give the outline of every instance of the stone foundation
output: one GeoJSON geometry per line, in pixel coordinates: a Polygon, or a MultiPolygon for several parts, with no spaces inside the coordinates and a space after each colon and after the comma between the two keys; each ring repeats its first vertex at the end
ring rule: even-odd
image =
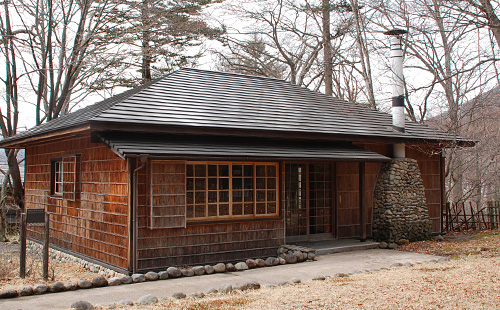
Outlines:
{"type": "Polygon", "coordinates": [[[431,235],[430,222],[425,196],[425,192],[419,168],[416,160],[407,158],[394,159],[389,163],[384,163],[381,168],[375,190],[374,194],[373,219],[373,236],[378,241],[393,242],[400,243],[404,240],[417,241],[429,239],[431,235]]]}
{"type": "MultiPolygon", "coordinates": [[[[50,248],[49,249],[49,258],[54,261],[65,263],[72,263],[77,264],[91,272],[107,277],[111,277],[124,276],[124,274],[119,273],[115,271],[104,267],[98,264],[93,263],[69,254],[50,248]]],[[[27,251],[31,256],[42,258],[43,256],[43,246],[39,243],[27,240],[27,251]]]]}

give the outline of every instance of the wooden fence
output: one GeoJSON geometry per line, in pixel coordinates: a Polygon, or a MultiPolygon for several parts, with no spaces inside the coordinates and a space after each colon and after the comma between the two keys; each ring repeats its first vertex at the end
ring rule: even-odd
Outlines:
{"type": "Polygon", "coordinates": [[[500,201],[490,201],[483,205],[479,205],[473,202],[453,203],[447,203],[446,206],[445,212],[443,216],[444,227],[446,231],[479,230],[484,229],[498,229],[500,225],[500,201]]]}

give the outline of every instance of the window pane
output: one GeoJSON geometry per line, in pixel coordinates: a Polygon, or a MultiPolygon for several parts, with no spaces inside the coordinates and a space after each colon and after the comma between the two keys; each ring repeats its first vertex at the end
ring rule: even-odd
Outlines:
{"type": "Polygon", "coordinates": [[[195,217],[206,217],[205,213],[206,209],[205,205],[196,205],[195,208],[195,217]]]}
{"type": "Polygon", "coordinates": [[[193,165],[186,165],[186,174],[189,178],[190,177],[194,176],[194,170],[193,165]]]}
{"type": "Polygon", "coordinates": [[[242,189],[242,185],[243,183],[242,178],[233,178],[232,182],[233,184],[232,183],[233,190],[236,189],[242,189]]]}
{"type": "Polygon", "coordinates": [[[244,176],[253,176],[253,165],[245,165],[244,168],[244,176]]]}
{"type": "Polygon", "coordinates": [[[253,179],[251,178],[245,178],[244,181],[244,188],[247,189],[253,189],[253,179]]]}
{"type": "Polygon", "coordinates": [[[276,166],[272,165],[268,165],[267,168],[267,176],[270,177],[276,177],[276,166]]]}
{"type": "Polygon", "coordinates": [[[256,192],[256,196],[257,202],[262,202],[266,201],[266,191],[264,190],[259,190],[256,192]]]}
{"type": "Polygon", "coordinates": [[[232,210],[233,210],[232,214],[233,216],[242,215],[243,210],[242,206],[243,208],[242,204],[233,204],[232,210]]]}
{"type": "Polygon", "coordinates": [[[229,214],[229,205],[227,204],[222,204],[220,205],[219,206],[219,216],[228,216],[229,214]]]}
{"type": "Polygon", "coordinates": [[[244,201],[247,202],[253,202],[254,200],[253,194],[253,190],[245,190],[244,193],[244,201]]]}
{"type": "Polygon", "coordinates": [[[267,189],[276,189],[276,178],[268,178],[267,181],[267,189]]]}
{"type": "Polygon", "coordinates": [[[215,204],[211,204],[209,205],[208,206],[208,217],[216,217],[217,215],[217,205],[215,204]]]}
{"type": "Polygon", "coordinates": [[[265,177],[266,175],[266,166],[261,165],[257,165],[256,168],[256,176],[259,177],[265,177]]]}
{"type": "Polygon", "coordinates": [[[242,165],[233,165],[232,168],[232,175],[233,177],[237,176],[241,176],[243,175],[242,172],[243,174],[242,168],[243,170],[242,165]]]}
{"type": "Polygon", "coordinates": [[[194,217],[194,206],[192,205],[187,205],[186,210],[187,215],[186,213],[187,218],[191,218],[194,217]]]}
{"type": "Polygon", "coordinates": [[[217,203],[217,191],[209,191],[208,194],[208,203],[217,203]]]}
{"type": "Polygon", "coordinates": [[[219,165],[219,176],[224,176],[228,177],[229,175],[229,165],[219,165]]]}
{"type": "Polygon", "coordinates": [[[229,191],[220,191],[219,194],[219,202],[229,202],[229,191]]]}
{"type": "Polygon", "coordinates": [[[256,189],[265,189],[266,187],[266,179],[264,178],[257,178],[256,181],[256,189]]]}
{"type": "Polygon", "coordinates": [[[267,203],[267,214],[276,214],[277,212],[276,207],[276,203],[267,203]]]}
{"type": "Polygon", "coordinates": [[[206,203],[206,197],[205,192],[196,192],[195,195],[195,203],[198,204],[202,203],[206,203]]]}
{"type": "Polygon", "coordinates": [[[217,190],[217,178],[209,178],[208,181],[208,189],[211,190],[217,190]]]}
{"type": "Polygon", "coordinates": [[[189,204],[193,204],[194,202],[194,193],[192,192],[186,192],[186,203],[189,204]]]}
{"type": "Polygon", "coordinates": [[[196,179],[195,180],[195,189],[198,190],[206,190],[206,180],[203,178],[198,178],[196,179]]]}
{"type": "Polygon", "coordinates": [[[245,203],[244,210],[244,214],[247,215],[253,215],[254,213],[254,204],[252,203],[247,203],[246,205],[245,203]]]}
{"type": "Polygon", "coordinates": [[[229,178],[219,178],[219,190],[225,190],[229,189],[229,178]]]}
{"type": "Polygon", "coordinates": [[[202,177],[206,176],[206,165],[196,165],[195,168],[195,176],[198,177],[202,177]]]}
{"type": "Polygon", "coordinates": [[[208,165],[208,176],[217,176],[217,165],[208,165]]]}
{"type": "Polygon", "coordinates": [[[242,195],[243,195],[242,191],[233,191],[232,196],[233,194],[233,202],[242,202],[242,195]]]}
{"type": "Polygon", "coordinates": [[[193,178],[187,178],[186,181],[186,190],[193,190],[194,188],[194,182],[193,178]]]}
{"type": "Polygon", "coordinates": [[[256,206],[256,213],[259,214],[266,214],[266,204],[264,203],[257,203],[256,206]]]}
{"type": "Polygon", "coordinates": [[[274,190],[268,190],[267,193],[267,201],[276,201],[276,191],[274,190]]]}

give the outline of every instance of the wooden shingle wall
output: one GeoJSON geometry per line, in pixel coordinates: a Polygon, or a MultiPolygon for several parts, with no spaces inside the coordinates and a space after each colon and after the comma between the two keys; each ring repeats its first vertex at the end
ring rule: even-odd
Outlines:
{"type": "Polygon", "coordinates": [[[254,257],[275,256],[277,247],[284,243],[284,221],[279,218],[252,220],[223,220],[216,222],[211,221],[188,222],[186,228],[152,228],[150,224],[151,209],[150,196],[151,169],[149,161],[145,168],[139,171],[138,180],[138,202],[139,206],[138,213],[138,230],[137,249],[138,271],[153,270],[161,270],[168,266],[190,265],[237,261],[243,259],[254,257]]]}
{"type": "Polygon", "coordinates": [[[441,188],[441,155],[430,149],[414,148],[407,147],[406,150],[407,157],[412,158],[417,160],[421,173],[424,186],[427,205],[431,222],[432,233],[441,233],[441,207],[442,203],[441,188]]]}
{"type": "MultiPolygon", "coordinates": [[[[90,136],[69,138],[64,140],[26,148],[26,177],[25,181],[26,203],[26,208],[42,208],[51,213],[50,242],[55,245],[121,268],[127,268],[127,248],[128,232],[127,217],[128,195],[128,183],[127,162],[117,156],[104,145],[91,143],[90,136]],[[50,189],[51,169],[51,160],[57,158],[63,158],[65,170],[76,171],[77,175],[72,172],[65,172],[67,182],[64,189],[65,193],[62,197],[51,197],[50,189]]],[[[42,240],[41,229],[36,227],[29,227],[29,236],[42,240]]]]}

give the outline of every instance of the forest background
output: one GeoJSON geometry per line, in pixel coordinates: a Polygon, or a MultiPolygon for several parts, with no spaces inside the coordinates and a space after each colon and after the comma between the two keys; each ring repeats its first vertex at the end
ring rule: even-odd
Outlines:
{"type": "MultiPolygon", "coordinates": [[[[181,67],[193,67],[277,78],[381,111],[390,111],[391,94],[390,80],[389,39],[383,32],[396,28],[408,31],[404,37],[406,113],[407,119],[443,129],[458,137],[463,136],[477,141],[476,147],[464,149],[454,145],[446,150],[446,195],[449,202],[473,201],[477,206],[500,199],[500,122],[500,78],[498,72],[500,65],[500,2],[488,0],[417,0],[403,1],[381,0],[368,1],[348,0],[237,0],[2,0],[0,4],[0,133],[5,138],[168,73],[181,67]]],[[[19,167],[23,159],[18,150],[4,150],[8,165],[0,171],[4,175],[0,207],[5,204],[7,195],[12,195],[16,204],[23,208],[22,178],[19,167]]]]}

